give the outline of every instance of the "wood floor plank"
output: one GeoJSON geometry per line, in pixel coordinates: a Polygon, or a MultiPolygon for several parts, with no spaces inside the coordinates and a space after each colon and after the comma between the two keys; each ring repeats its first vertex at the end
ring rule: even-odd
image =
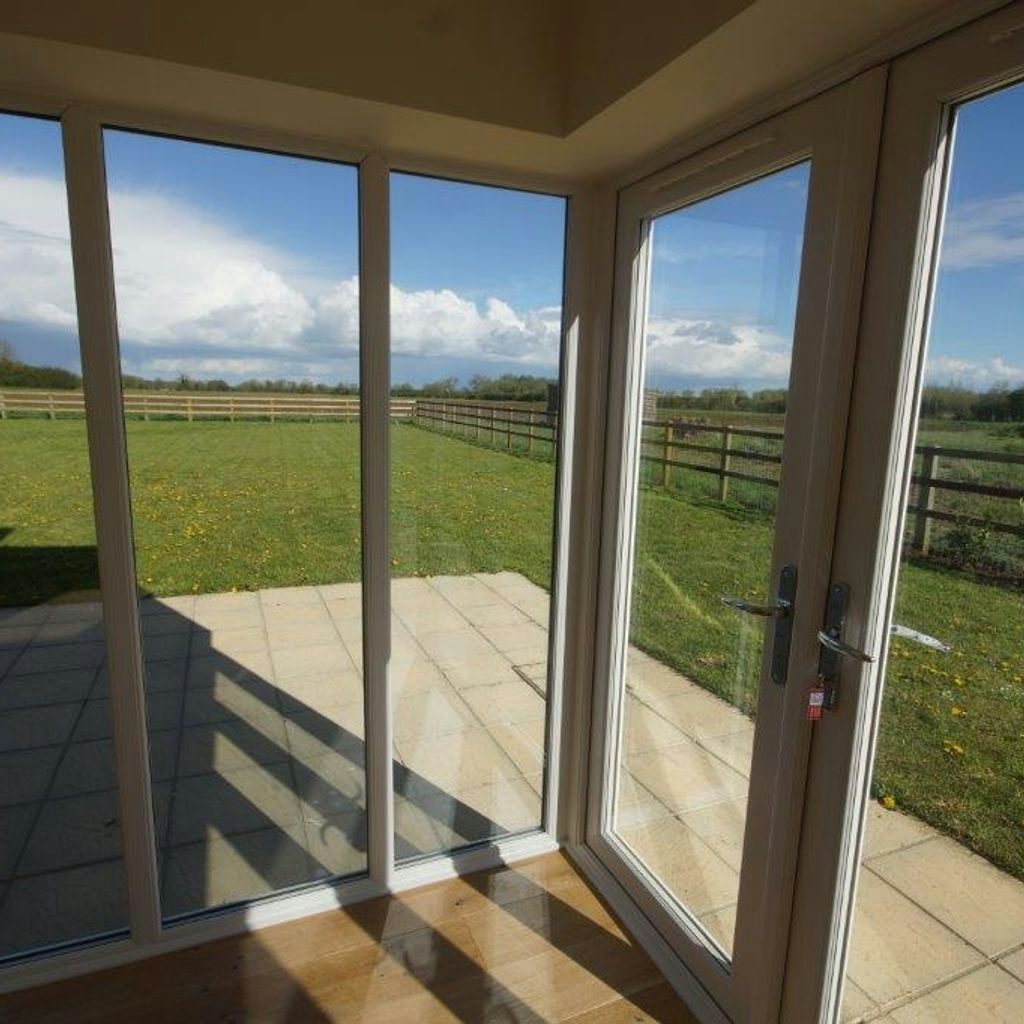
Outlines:
{"type": "Polygon", "coordinates": [[[563,855],[553,854],[154,958],[80,978],[0,997],[0,1021],[22,1024],[126,1022],[319,1022],[450,1024],[572,1021],[581,1024],[622,1024],[646,1021],[689,1022],[693,1020],[651,963],[563,855]]]}

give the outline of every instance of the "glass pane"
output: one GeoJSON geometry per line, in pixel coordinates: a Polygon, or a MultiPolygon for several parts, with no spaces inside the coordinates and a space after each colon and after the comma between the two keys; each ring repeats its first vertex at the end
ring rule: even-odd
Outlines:
{"type": "Polygon", "coordinates": [[[361,629],[358,360],[357,172],[348,166],[108,130],[105,135],[137,565],[141,603],[163,912],[169,917],[252,897],[324,877],[366,870],[361,629]]]}
{"type": "Polygon", "coordinates": [[[97,565],[95,533],[60,130],[57,122],[0,114],[0,957],[125,929],[128,922],[97,565]]]}
{"type": "Polygon", "coordinates": [[[933,1021],[1024,1020],[1024,717],[1024,300],[1024,163],[1024,86],[1019,85],[965,104],[956,113],[956,137],[924,379],[924,386],[894,622],[941,640],[952,648],[945,653],[907,637],[895,638],[890,648],[845,998],[849,1017],[881,1015],[893,1002],[910,1003],[896,1018],[933,1021]]]}
{"type": "Polygon", "coordinates": [[[396,763],[396,854],[400,859],[429,854],[540,826],[545,758],[548,625],[551,580],[565,204],[563,199],[397,174],[392,176],[392,404],[391,460],[394,748],[396,763]]]}
{"type": "Polygon", "coordinates": [[[730,594],[762,602],[774,595],[771,562],[809,169],[804,163],[655,219],[651,226],[650,294],[645,328],[641,443],[629,637],[624,681],[618,781],[611,826],[660,884],[728,953],[732,943],[765,620],[738,614],[722,605],[720,596],[730,594]]]}

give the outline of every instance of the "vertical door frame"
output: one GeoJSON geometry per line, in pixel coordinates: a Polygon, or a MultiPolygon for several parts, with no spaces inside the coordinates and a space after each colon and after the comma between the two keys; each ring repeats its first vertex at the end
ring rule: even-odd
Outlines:
{"type": "Polygon", "coordinates": [[[866,667],[843,658],[840,682],[842,699],[836,712],[815,725],[805,811],[808,826],[802,840],[783,1007],[785,1019],[823,1021],[836,1020],[854,920],[857,883],[886,666],[889,629],[895,597],[928,329],[952,141],[953,105],[1024,77],[1024,4],[1017,3],[941,38],[892,63],[859,341],[858,370],[854,381],[832,576],[851,585],[846,641],[878,655],[877,663],[866,667]]]}
{"type": "MultiPolygon", "coordinates": [[[[685,995],[716,1004],[726,1019],[770,1020],[778,1010],[811,727],[801,716],[806,682],[813,677],[818,648],[815,638],[824,605],[844,439],[885,82],[885,70],[880,68],[782,114],[623,191],[620,198],[608,406],[608,429],[597,636],[603,639],[596,660],[586,841],[589,850],[672,948],[682,969],[674,972],[685,995]],[[674,905],[609,827],[613,795],[608,784],[617,771],[620,726],[618,691],[626,652],[639,443],[635,428],[643,375],[641,337],[646,310],[648,225],[654,217],[809,159],[811,171],[793,357],[800,373],[791,379],[791,406],[810,412],[810,422],[792,425],[786,439],[772,578],[782,564],[797,563],[799,572],[789,684],[783,689],[765,681],[761,685],[745,845],[763,854],[745,856],[740,884],[740,917],[732,964],[674,905]],[[826,512],[815,517],[795,513],[812,508],[826,512]],[[765,940],[766,921],[775,939],[765,940]]],[[[762,679],[766,680],[770,646],[766,643],[762,679]]]]}

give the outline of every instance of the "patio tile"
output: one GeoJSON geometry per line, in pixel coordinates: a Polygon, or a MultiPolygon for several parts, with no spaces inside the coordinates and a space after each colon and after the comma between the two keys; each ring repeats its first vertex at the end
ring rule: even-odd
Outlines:
{"type": "Polygon", "coordinates": [[[186,688],[205,688],[210,687],[221,681],[238,681],[258,679],[268,681],[274,679],[274,669],[270,654],[262,651],[239,653],[229,656],[222,653],[204,655],[189,659],[186,677],[186,688]]]}
{"type": "Polygon", "coordinates": [[[652,794],[673,811],[685,811],[720,801],[745,796],[748,782],[739,774],[695,744],[688,742],[673,747],[628,758],[627,767],[652,794]]]}
{"type": "Polygon", "coordinates": [[[745,778],[749,778],[753,758],[754,722],[749,722],[737,731],[715,736],[707,736],[700,739],[700,743],[705,749],[739,773],[745,778]]]}
{"type": "Polygon", "coordinates": [[[518,675],[525,676],[530,683],[541,693],[546,693],[548,680],[548,666],[546,660],[540,660],[540,661],[528,664],[517,664],[515,668],[518,675]]]}
{"type": "Polygon", "coordinates": [[[288,761],[289,756],[283,718],[270,716],[261,718],[254,724],[248,721],[236,720],[186,728],[181,732],[177,771],[178,777],[200,775],[212,772],[229,772],[261,765],[288,761]]]}
{"type": "Polygon", "coordinates": [[[252,591],[225,592],[199,595],[195,597],[193,616],[197,622],[203,622],[207,613],[215,611],[235,611],[248,608],[258,608],[260,604],[260,597],[258,592],[252,591]]]}
{"type": "Polygon", "coordinates": [[[363,680],[357,672],[345,669],[313,678],[299,677],[290,681],[277,683],[278,701],[283,713],[289,715],[312,711],[324,711],[335,706],[360,703],[363,699],[363,680]]]}
{"type": "Polygon", "coordinates": [[[204,630],[193,635],[190,648],[187,653],[194,658],[218,652],[228,656],[241,652],[262,651],[268,650],[269,645],[265,628],[259,626],[204,630]]]}
{"type": "Polygon", "coordinates": [[[625,751],[630,755],[658,749],[684,742],[687,737],[675,726],[656,711],[634,700],[628,702],[624,715],[624,733],[623,742],[625,751]]]}
{"type": "Polygon", "coordinates": [[[366,839],[366,821],[364,813],[353,813],[346,815],[304,822],[305,842],[316,877],[344,876],[364,872],[367,866],[366,839]]]}
{"type": "Polygon", "coordinates": [[[88,697],[96,676],[96,669],[89,668],[9,678],[0,683],[0,712],[12,708],[82,702],[88,697]]]}
{"type": "Polygon", "coordinates": [[[395,855],[398,860],[406,859],[436,852],[442,849],[442,841],[429,814],[415,802],[396,793],[394,810],[395,818],[395,855]]]}
{"type": "Polygon", "coordinates": [[[481,627],[480,631],[501,653],[526,649],[538,649],[545,652],[548,645],[548,632],[534,623],[530,622],[526,624],[487,626],[481,627]]]}
{"type": "Polygon", "coordinates": [[[166,874],[163,890],[162,906],[165,914],[173,916],[194,910],[261,896],[278,889],[300,884],[315,877],[315,869],[305,847],[305,834],[301,824],[296,823],[283,828],[265,828],[221,839],[173,847],[166,852],[166,874]]]}
{"type": "Polygon", "coordinates": [[[264,606],[263,611],[264,621],[267,627],[276,629],[293,626],[331,626],[331,617],[326,606],[321,600],[314,603],[309,603],[274,605],[264,606]]]}
{"type": "Polygon", "coordinates": [[[621,770],[619,776],[614,824],[615,831],[619,831],[664,817],[670,816],[672,812],[658,800],[627,771],[621,770]]]}
{"type": "Polygon", "coordinates": [[[848,975],[872,1000],[883,1003],[920,991],[983,961],[981,954],[887,883],[876,876],[871,869],[863,869],[860,876],[857,911],[854,924],[848,975]]]}
{"type": "Polygon", "coordinates": [[[357,602],[361,601],[362,587],[361,582],[351,582],[320,585],[317,589],[322,600],[328,602],[342,600],[353,600],[357,602]]]}
{"type": "Polygon", "coordinates": [[[56,620],[51,617],[48,621],[37,627],[32,639],[33,645],[47,645],[69,643],[102,642],[104,638],[102,622],[98,619],[74,619],[56,620]]]}
{"type": "Polygon", "coordinates": [[[500,600],[499,603],[476,606],[465,609],[462,613],[469,623],[478,628],[488,628],[530,625],[531,621],[527,615],[512,605],[500,600]]]}
{"type": "Polygon", "coordinates": [[[278,626],[272,623],[267,624],[267,634],[270,648],[274,652],[297,648],[307,648],[315,645],[336,643],[340,634],[328,617],[328,621],[317,624],[295,624],[278,626]]]}
{"type": "Polygon", "coordinates": [[[438,667],[429,659],[421,657],[392,666],[391,677],[394,695],[398,699],[450,685],[438,667]]]}
{"type": "Polygon", "coordinates": [[[127,928],[128,914],[125,883],[121,861],[116,860],[43,875],[15,880],[11,885],[0,911],[0,955],[127,928]]]}
{"type": "Polygon", "coordinates": [[[444,674],[456,689],[497,684],[504,682],[515,682],[521,679],[508,661],[493,651],[488,654],[469,658],[456,664],[452,664],[444,667],[444,674]]]}
{"type": "Polygon", "coordinates": [[[515,723],[543,717],[545,713],[545,702],[528,683],[520,681],[500,683],[493,685],[462,689],[458,692],[479,720],[486,726],[515,723]]]}
{"type": "Polygon", "coordinates": [[[98,668],[105,655],[105,646],[101,641],[92,643],[74,643],[46,646],[31,646],[23,650],[19,658],[8,672],[8,678],[28,674],[87,668],[98,668]]]}
{"type": "Polygon", "coordinates": [[[284,650],[271,650],[271,657],[276,678],[281,681],[327,674],[334,671],[345,670],[354,670],[355,667],[345,648],[335,634],[333,641],[299,646],[284,650]]]}
{"type": "Polygon", "coordinates": [[[878,1006],[868,995],[853,982],[847,979],[844,984],[842,995],[839,1019],[843,1024],[847,1022],[856,1021],[875,1012],[878,1006]]]}
{"type": "Polygon", "coordinates": [[[936,1022],[983,1021],[987,1024],[1018,1024],[1024,1017],[1024,984],[995,965],[988,965],[890,1012],[896,1024],[932,1024],[936,1022]]]}
{"type": "Polygon", "coordinates": [[[698,915],[736,902],[738,890],[738,875],[691,830],[673,816],[621,830],[619,835],[690,911],[698,915]]]}
{"type": "Polygon", "coordinates": [[[181,595],[177,596],[159,598],[151,597],[143,598],[139,603],[140,615],[144,617],[152,615],[162,615],[170,613],[174,613],[185,619],[193,620],[197,599],[194,595],[181,595]]]}
{"type": "Polygon", "coordinates": [[[546,628],[550,618],[550,603],[548,597],[521,597],[513,603],[534,621],[546,628]]]}
{"type": "Polygon", "coordinates": [[[434,576],[428,578],[431,585],[457,608],[461,609],[476,606],[494,604],[494,591],[473,577],[465,576],[434,576]]]}
{"type": "Polygon", "coordinates": [[[1024,983],[1024,949],[1021,949],[1002,958],[999,962],[1002,967],[1024,983]]]}
{"type": "Polygon", "coordinates": [[[464,628],[425,633],[417,636],[418,641],[428,656],[443,669],[461,664],[476,658],[494,656],[495,650],[477,630],[468,626],[464,628]]]}
{"type": "Polygon", "coordinates": [[[315,822],[357,813],[365,813],[366,807],[365,770],[362,747],[351,747],[308,762],[292,758],[291,765],[297,793],[301,801],[303,817],[306,822],[315,822]]]}
{"type": "Polygon", "coordinates": [[[39,811],[37,803],[0,809],[0,881],[9,879],[14,870],[23,845],[39,811]]]}
{"type": "Polygon", "coordinates": [[[30,642],[42,625],[33,623],[34,624],[0,625],[0,650],[20,650],[30,642]]]}
{"type": "Polygon", "coordinates": [[[19,874],[32,874],[72,867],[79,864],[119,857],[121,848],[117,791],[111,790],[47,801],[43,806],[18,867],[19,874]]]}
{"type": "Polygon", "coordinates": [[[362,702],[357,704],[332,707],[330,718],[318,712],[307,712],[293,715],[285,719],[286,735],[289,749],[295,759],[309,765],[315,764],[321,759],[339,751],[351,752],[357,750],[361,753],[363,746],[364,714],[362,702]]]}
{"type": "MultiPolygon", "coordinates": [[[[61,755],[62,746],[52,746],[0,752],[0,806],[39,801],[44,797],[61,755]]],[[[3,718],[10,713],[5,712],[3,718]]]]}
{"type": "MultiPolygon", "coordinates": [[[[230,595],[234,597],[244,596],[253,598],[249,603],[222,605],[213,604],[208,606],[198,603],[202,600],[197,598],[197,605],[193,620],[193,632],[200,633],[215,630],[226,630],[252,628],[259,628],[263,626],[263,614],[255,595],[230,595]]],[[[218,595],[206,595],[212,597],[218,595]]]]}
{"type": "MultiPolygon", "coordinates": [[[[152,693],[180,690],[184,687],[189,662],[183,658],[147,663],[144,669],[144,680],[146,691],[152,693]]],[[[98,682],[105,681],[106,671],[102,670],[98,682]]]]}
{"type": "Polygon", "coordinates": [[[64,742],[69,736],[79,714],[79,704],[63,704],[46,707],[11,709],[0,715],[0,751],[6,751],[48,746],[64,742]]]}
{"type": "Polygon", "coordinates": [[[319,590],[316,586],[294,586],[290,587],[268,588],[258,591],[259,600],[264,609],[284,606],[309,605],[321,605],[322,601],[319,590]]]}
{"type": "Polygon", "coordinates": [[[0,680],[2,680],[11,666],[17,659],[20,653],[20,648],[16,649],[0,650],[0,680]]]}
{"type": "Polygon", "coordinates": [[[404,741],[423,739],[475,728],[479,725],[456,693],[450,690],[436,690],[410,695],[394,708],[394,734],[396,742],[402,745],[404,741]]]}
{"type": "Polygon", "coordinates": [[[724,701],[708,693],[702,691],[655,701],[651,704],[668,720],[689,736],[696,738],[710,737],[740,731],[750,722],[743,714],[724,701]]]}
{"type": "Polygon", "coordinates": [[[293,791],[289,765],[283,763],[185,778],[177,780],[170,826],[170,841],[173,846],[204,840],[213,832],[223,836],[300,823],[301,819],[299,800],[293,791]]]}
{"type": "MultiPolygon", "coordinates": [[[[112,735],[111,702],[108,698],[90,699],[85,704],[73,734],[73,742],[78,742],[108,738],[112,735]]],[[[156,731],[176,728],[180,722],[182,699],[182,691],[165,691],[146,695],[147,724],[150,731],[156,731]]]]}
{"type": "Polygon", "coordinates": [[[522,779],[503,779],[493,784],[467,789],[456,794],[443,794],[418,802],[431,819],[439,837],[442,849],[451,849],[498,835],[523,831],[540,826],[541,801],[535,791],[522,779]]]}
{"type": "Polygon", "coordinates": [[[731,953],[734,941],[737,912],[737,904],[731,904],[723,908],[700,915],[698,919],[704,929],[727,953],[731,953]]]}
{"type": "Polygon", "coordinates": [[[411,608],[396,607],[395,611],[400,620],[413,636],[418,638],[425,634],[465,628],[468,626],[467,620],[453,607],[438,596],[434,601],[426,601],[421,605],[411,608]]]}
{"type": "Polygon", "coordinates": [[[408,741],[399,740],[397,746],[408,771],[402,782],[401,791],[406,796],[434,797],[441,791],[459,796],[466,790],[519,776],[519,771],[487,729],[475,728],[445,736],[442,741],[433,736],[416,737],[408,741]]]}
{"type": "Polygon", "coordinates": [[[144,637],[192,632],[193,622],[191,618],[176,612],[168,611],[141,616],[140,619],[142,632],[144,637]]]}
{"type": "Polygon", "coordinates": [[[933,829],[914,818],[897,810],[888,810],[872,799],[869,804],[866,817],[864,846],[862,856],[865,861],[899,850],[917,843],[938,836],[933,829]]]}
{"type": "Polygon", "coordinates": [[[680,815],[680,820],[691,829],[716,853],[738,873],[741,865],[747,802],[744,798],[709,805],[680,815]]]}
{"type": "Polygon", "coordinates": [[[144,636],[143,641],[143,651],[144,659],[148,662],[156,662],[175,659],[188,658],[192,637],[183,633],[169,633],[155,636],[144,636]]]}
{"type": "Polygon", "coordinates": [[[212,686],[185,690],[183,723],[186,727],[228,721],[241,718],[253,721],[279,717],[277,691],[274,686],[256,677],[244,678],[240,680],[219,680],[212,686]]]}
{"type": "Polygon", "coordinates": [[[542,773],[544,766],[544,754],[543,727],[540,731],[540,736],[531,735],[532,731],[520,724],[490,726],[489,732],[499,746],[514,764],[522,775],[532,775],[542,773]]]}
{"type": "Polygon", "coordinates": [[[352,597],[350,598],[335,598],[327,599],[325,603],[325,609],[330,619],[336,623],[349,622],[358,623],[361,630],[362,610],[362,597],[352,597]]]}
{"type": "Polygon", "coordinates": [[[871,866],[874,871],[968,941],[991,957],[1024,942],[1024,884],[999,870],[951,839],[940,837],[924,843],[874,859],[871,866]]]}
{"type": "Polygon", "coordinates": [[[14,607],[0,608],[0,629],[19,626],[38,625],[48,620],[58,605],[36,605],[25,607],[14,607]]]}

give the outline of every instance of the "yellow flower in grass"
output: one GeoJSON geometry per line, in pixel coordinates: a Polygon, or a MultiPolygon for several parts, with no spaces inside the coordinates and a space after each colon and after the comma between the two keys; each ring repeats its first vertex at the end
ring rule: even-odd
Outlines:
{"type": "Polygon", "coordinates": [[[957,705],[953,705],[950,710],[950,713],[955,717],[963,717],[967,716],[967,711],[962,707],[957,705]]]}
{"type": "Polygon", "coordinates": [[[950,740],[943,740],[943,750],[947,753],[957,757],[960,757],[964,755],[964,748],[959,744],[950,740]]]}
{"type": "Polygon", "coordinates": [[[881,801],[882,806],[889,810],[894,810],[896,806],[896,799],[890,794],[886,794],[881,801]]]}

